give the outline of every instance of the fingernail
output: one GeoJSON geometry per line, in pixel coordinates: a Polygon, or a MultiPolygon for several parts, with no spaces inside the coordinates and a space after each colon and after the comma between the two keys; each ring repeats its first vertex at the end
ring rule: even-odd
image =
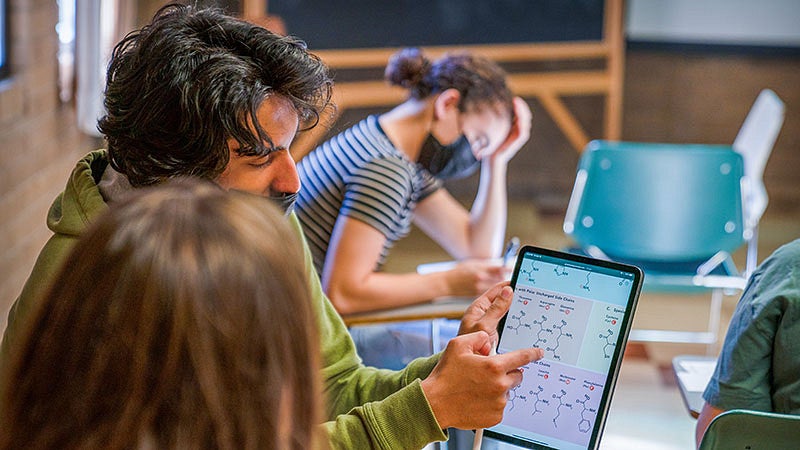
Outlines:
{"type": "Polygon", "coordinates": [[[503,299],[509,299],[512,297],[513,293],[512,289],[511,288],[506,286],[501,291],[501,295],[503,299]]]}

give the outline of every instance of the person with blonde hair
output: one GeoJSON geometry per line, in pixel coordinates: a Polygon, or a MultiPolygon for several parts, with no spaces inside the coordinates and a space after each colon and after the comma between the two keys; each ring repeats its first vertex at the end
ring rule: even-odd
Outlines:
{"type": "Polygon", "coordinates": [[[239,193],[228,193],[211,183],[186,180],[138,190],[98,218],[79,240],[46,294],[26,322],[2,379],[0,403],[0,449],[67,448],[127,449],[132,448],[306,449],[320,447],[321,391],[319,384],[318,341],[301,246],[279,209],[260,197],[239,193]]]}

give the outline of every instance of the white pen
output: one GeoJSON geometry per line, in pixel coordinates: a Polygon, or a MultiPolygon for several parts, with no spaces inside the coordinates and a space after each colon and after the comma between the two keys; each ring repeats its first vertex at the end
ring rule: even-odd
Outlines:
{"type": "Polygon", "coordinates": [[[507,266],[510,259],[515,255],[519,248],[520,242],[519,238],[515,236],[511,238],[507,244],[503,254],[503,266],[507,266]]]}
{"type": "MultiPolygon", "coordinates": [[[[484,429],[476,429],[474,438],[472,450],[480,450],[482,445],[482,441],[484,429]]],[[[492,343],[490,349],[489,356],[493,356],[497,354],[496,349],[496,344],[492,343]]]]}

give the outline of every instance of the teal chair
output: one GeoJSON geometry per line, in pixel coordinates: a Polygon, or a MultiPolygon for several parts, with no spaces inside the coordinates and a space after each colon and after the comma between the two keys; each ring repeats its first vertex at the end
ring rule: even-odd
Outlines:
{"type": "Polygon", "coordinates": [[[778,450],[795,450],[800,448],[800,416],[738,409],[727,411],[714,418],[707,429],[698,450],[757,450],[761,449],[778,450]]]}
{"type": "Polygon", "coordinates": [[[644,291],[696,294],[711,291],[708,329],[700,333],[681,330],[632,330],[630,340],[712,344],[716,343],[723,295],[744,288],[745,280],[730,255],[744,245],[753,233],[745,227],[741,187],[743,183],[743,157],[729,146],[591,141],[582,154],[564,223],[564,231],[578,244],[574,250],[597,258],[613,260],[638,265],[644,272],[644,291]]]}

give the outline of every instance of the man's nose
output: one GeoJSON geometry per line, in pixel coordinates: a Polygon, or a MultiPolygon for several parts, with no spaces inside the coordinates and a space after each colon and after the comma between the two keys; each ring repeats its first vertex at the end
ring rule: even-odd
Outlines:
{"type": "Polygon", "coordinates": [[[272,165],[275,170],[275,176],[270,186],[271,193],[295,193],[299,191],[301,185],[295,163],[291,155],[288,151],[280,151],[272,165]]]}

